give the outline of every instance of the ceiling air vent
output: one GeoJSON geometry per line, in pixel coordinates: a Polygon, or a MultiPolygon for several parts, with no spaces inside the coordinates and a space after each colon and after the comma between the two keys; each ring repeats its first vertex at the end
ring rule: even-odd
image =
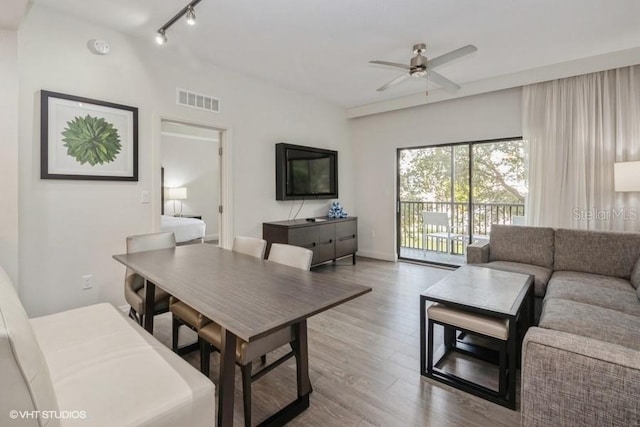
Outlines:
{"type": "Polygon", "coordinates": [[[215,112],[220,112],[220,103],[219,99],[205,95],[178,88],[176,92],[177,94],[177,104],[194,108],[215,112]]]}

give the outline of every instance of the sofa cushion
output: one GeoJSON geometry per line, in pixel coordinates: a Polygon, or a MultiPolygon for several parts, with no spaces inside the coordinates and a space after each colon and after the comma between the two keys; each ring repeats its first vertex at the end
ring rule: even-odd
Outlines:
{"type": "Polygon", "coordinates": [[[546,292],[547,286],[553,270],[540,266],[515,262],[503,261],[494,261],[486,264],[478,264],[478,266],[504,271],[518,273],[528,274],[534,276],[534,292],[536,297],[543,297],[546,292]]]}
{"type": "Polygon", "coordinates": [[[636,289],[640,289],[640,258],[638,258],[631,273],[630,279],[632,286],[636,289]]]}
{"type": "Polygon", "coordinates": [[[554,230],[550,228],[538,227],[516,226],[493,224],[491,229],[490,238],[490,246],[489,253],[490,261],[508,261],[526,264],[531,264],[544,267],[549,269],[553,269],[554,254],[554,230]]]}
{"type": "Polygon", "coordinates": [[[558,272],[551,277],[548,285],[546,297],[563,299],[590,304],[619,311],[636,316],[640,316],[640,302],[636,297],[636,292],[626,280],[612,277],[575,272],[558,272]]]}
{"type": "Polygon", "coordinates": [[[555,233],[555,249],[554,270],[559,271],[577,271],[629,279],[633,268],[640,255],[640,233],[606,232],[580,230],[558,229],[555,233]]]}
{"type": "Polygon", "coordinates": [[[48,363],[61,410],[85,410],[87,419],[65,420],[65,425],[120,426],[130,425],[143,426],[211,426],[215,424],[215,390],[212,382],[141,328],[109,304],[97,304],[31,320],[33,327],[48,363]]]}
{"type": "Polygon", "coordinates": [[[543,310],[539,326],[543,328],[566,332],[631,348],[640,351],[640,317],[627,314],[614,310],[574,301],[546,297],[544,303],[543,310]]]}
{"type": "Polygon", "coordinates": [[[625,291],[631,288],[629,280],[608,276],[599,275],[590,273],[570,271],[555,271],[550,279],[549,286],[553,283],[571,283],[580,284],[614,290],[620,290],[625,291]]]}
{"type": "MultiPolygon", "coordinates": [[[[10,410],[43,411],[57,411],[59,408],[49,369],[35,333],[15,290],[6,272],[0,266],[0,411],[0,425],[5,425],[10,410]]],[[[39,417],[15,421],[16,425],[34,425],[51,427],[60,425],[60,420],[50,417],[39,417]]]]}

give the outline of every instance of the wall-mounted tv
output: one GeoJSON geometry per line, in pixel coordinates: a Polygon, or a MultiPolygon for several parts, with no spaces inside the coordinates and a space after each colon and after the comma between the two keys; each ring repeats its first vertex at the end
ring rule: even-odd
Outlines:
{"type": "Polygon", "coordinates": [[[315,148],[283,143],[277,143],[276,148],[276,200],[325,199],[338,198],[338,151],[315,148]]]}

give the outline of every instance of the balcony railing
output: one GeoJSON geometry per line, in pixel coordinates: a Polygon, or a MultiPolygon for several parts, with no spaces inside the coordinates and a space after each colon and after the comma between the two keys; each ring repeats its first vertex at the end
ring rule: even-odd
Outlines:
{"type": "MultiPolygon", "coordinates": [[[[451,235],[460,237],[453,240],[449,250],[451,254],[462,255],[469,237],[468,227],[469,215],[469,204],[465,202],[430,202],[400,201],[400,208],[401,220],[400,229],[401,247],[413,249],[425,249],[429,251],[447,251],[447,238],[428,236],[423,243],[423,211],[447,213],[452,223],[451,235]]],[[[524,204],[488,203],[475,203],[471,205],[472,211],[472,238],[487,238],[492,224],[513,224],[513,216],[524,216],[524,204]]],[[[437,226],[429,225],[426,233],[443,233],[442,228],[437,226]]]]}

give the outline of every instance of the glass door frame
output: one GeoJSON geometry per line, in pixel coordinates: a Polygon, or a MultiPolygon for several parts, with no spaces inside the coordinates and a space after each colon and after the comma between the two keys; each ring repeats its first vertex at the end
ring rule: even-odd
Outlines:
{"type": "MultiPolygon", "coordinates": [[[[458,146],[468,146],[469,153],[468,174],[468,182],[469,190],[467,206],[468,218],[467,217],[468,244],[473,243],[473,236],[474,222],[472,208],[474,199],[473,184],[473,178],[474,154],[473,147],[480,144],[495,143],[510,141],[519,141],[524,140],[522,136],[511,137],[481,140],[475,140],[462,142],[437,144],[407,147],[400,147],[396,149],[396,252],[398,261],[408,261],[422,263],[429,265],[458,268],[458,265],[433,261],[401,257],[401,209],[400,190],[401,185],[400,166],[401,152],[404,150],[414,150],[423,149],[452,147],[451,163],[454,164],[453,155],[453,150],[458,146]]],[[[452,186],[449,203],[454,203],[453,196],[453,185],[455,177],[451,177],[452,186]]],[[[453,166],[450,173],[454,173],[453,166]]]]}

